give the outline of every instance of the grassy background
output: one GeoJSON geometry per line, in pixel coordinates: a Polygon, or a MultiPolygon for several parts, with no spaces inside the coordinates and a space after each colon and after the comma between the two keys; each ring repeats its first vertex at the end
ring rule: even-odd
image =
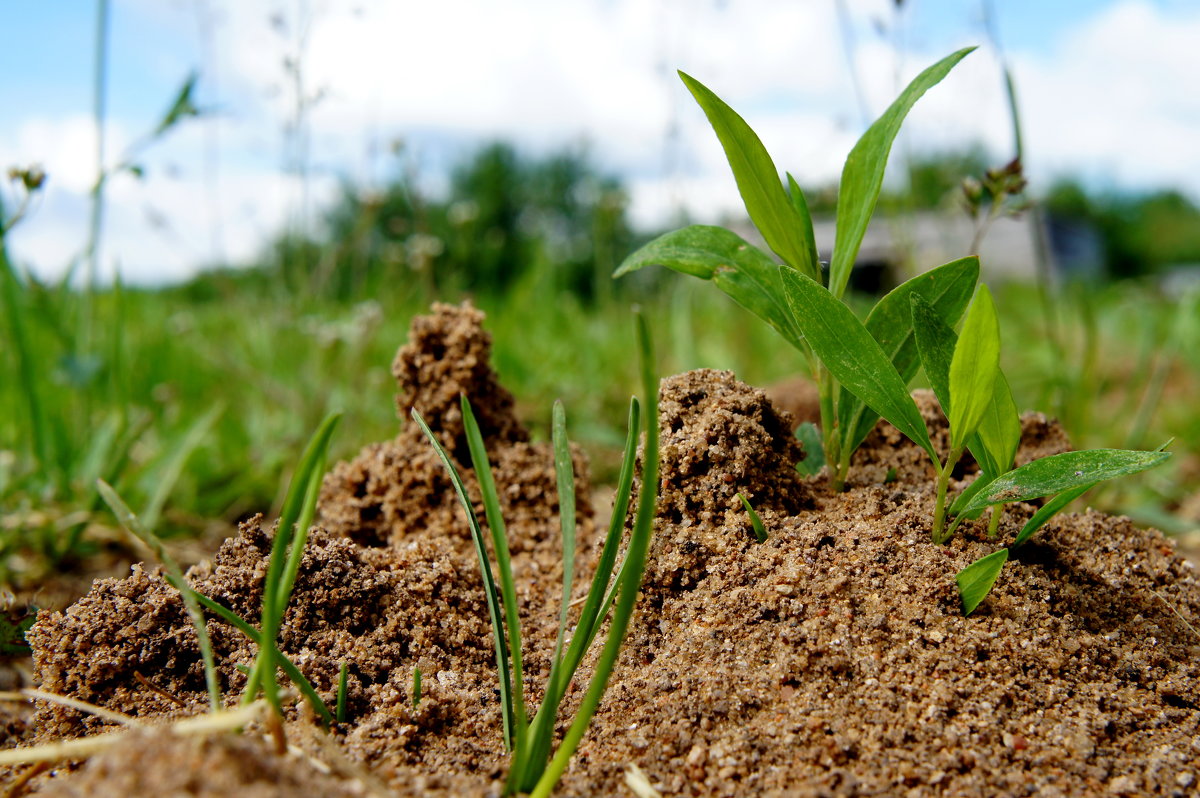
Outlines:
{"type": "MultiPolygon", "coordinates": [[[[21,582],[88,557],[94,522],[109,523],[92,486],[103,476],[164,536],[189,534],[215,519],[230,522],[253,512],[276,510],[298,451],[328,409],[346,411],[331,454],[339,459],[398,430],[389,365],[413,315],[427,310],[432,296],[419,280],[385,282],[370,293],[340,297],[283,290],[274,283],[228,273],[211,275],[187,286],[157,290],[108,289],[92,293],[40,285],[3,264],[5,316],[0,353],[0,578],[21,582]]],[[[1078,447],[1154,448],[1173,435],[1175,456],[1167,467],[1093,495],[1088,501],[1179,533],[1196,529],[1196,478],[1200,468],[1200,293],[1165,298],[1153,283],[1124,282],[1106,287],[1064,291],[1055,304],[1055,336],[1048,336],[1036,289],[1014,283],[996,286],[1004,339],[1003,362],[1020,406],[1061,417],[1078,447]]],[[[698,367],[731,368],[744,380],[761,386],[798,372],[798,358],[769,328],[699,281],[664,274],[587,300],[544,277],[547,267],[495,294],[475,294],[495,340],[494,365],[518,401],[518,413],[545,438],[552,400],[564,399],[573,436],[589,449],[600,481],[610,477],[620,444],[626,399],[636,389],[631,303],[643,304],[658,338],[662,374],[698,367]]],[[[450,287],[436,292],[445,301],[461,301],[468,292],[450,287]]]]}

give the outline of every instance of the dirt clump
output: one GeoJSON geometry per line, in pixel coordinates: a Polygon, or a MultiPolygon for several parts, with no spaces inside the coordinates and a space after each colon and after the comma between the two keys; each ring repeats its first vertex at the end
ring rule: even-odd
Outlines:
{"type": "Polygon", "coordinates": [[[149,730],[134,735],[91,758],[73,777],[51,779],[39,793],[47,798],[124,798],[156,795],[183,798],[289,798],[300,795],[316,798],[356,798],[364,794],[361,786],[329,774],[302,756],[281,757],[275,754],[260,736],[228,734],[198,738],[178,736],[161,730],[149,730]]]}
{"type": "MultiPolygon", "coordinates": [[[[1018,503],[1006,510],[998,542],[986,539],[986,519],[966,523],[947,547],[929,543],[933,488],[927,454],[881,422],[857,454],[847,492],[830,495],[824,477],[801,478],[792,467],[803,455],[787,414],[727,372],[698,371],[664,380],[661,393],[662,483],[650,560],[630,635],[596,717],[557,792],[571,796],[624,795],[623,772],[636,763],[665,795],[1188,795],[1199,786],[1200,639],[1186,623],[1200,617],[1200,589],[1194,569],[1160,533],[1094,512],[1057,517],[1009,563],[991,595],[970,618],[962,618],[954,577],[959,569],[1013,537],[1035,507],[1018,503]],[[745,493],[765,521],[769,538],[758,544],[736,494],[745,493]]],[[[332,471],[323,489],[322,526],[313,530],[280,644],[329,702],[340,662],[350,662],[350,721],[337,735],[348,754],[403,796],[496,795],[505,765],[492,645],[478,568],[448,484],[420,435],[407,423],[395,441],[375,445],[332,471]],[[424,674],[421,701],[414,703],[413,669],[424,674]]],[[[455,403],[460,389],[476,390],[509,518],[531,701],[539,699],[553,649],[560,577],[552,457],[512,420],[511,400],[486,369],[487,341],[474,310],[440,306],[396,358],[402,407],[418,406],[463,468],[479,505],[455,403]],[[441,362],[446,357],[473,359],[470,365],[441,362]]],[[[44,614],[32,633],[40,685],[142,717],[202,711],[205,688],[193,637],[177,596],[153,570],[138,568],[126,580],[107,580],[63,614],[44,614]],[[186,704],[181,708],[140,684],[136,672],[186,704]]],[[[257,518],[189,576],[198,589],[254,618],[272,532],[257,518]]],[[[235,666],[250,663],[255,647],[214,619],[209,624],[229,701],[245,680],[235,666]]],[[[1057,424],[1027,417],[1020,459],[1068,446],[1057,424]]],[[[69,710],[42,708],[34,722],[41,735],[77,734],[100,727],[69,710]]],[[[586,589],[598,536],[584,507],[576,598],[586,589]]],[[[918,399],[937,446],[946,444],[945,422],[931,397],[918,399]]],[[[563,710],[574,711],[589,664],[563,710]]],[[[975,476],[969,461],[961,467],[959,487],[975,476]]]]}

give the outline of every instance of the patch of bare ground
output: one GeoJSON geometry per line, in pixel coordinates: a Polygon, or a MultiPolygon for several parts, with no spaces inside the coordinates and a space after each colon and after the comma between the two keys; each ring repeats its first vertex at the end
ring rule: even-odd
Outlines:
{"type": "MultiPolygon", "coordinates": [[[[1158,532],[1092,512],[1056,518],[1017,557],[976,614],[962,618],[954,578],[956,571],[996,547],[975,522],[942,548],[929,543],[933,483],[926,455],[881,423],[857,455],[848,492],[831,496],[822,478],[800,478],[791,466],[802,455],[787,414],[727,372],[700,371],[669,378],[662,385],[662,496],[638,614],[600,710],[559,788],[561,795],[622,795],[624,768],[636,763],[666,795],[1187,795],[1200,781],[1200,637],[1186,624],[1200,618],[1200,589],[1193,569],[1158,532]],[[767,526],[769,539],[757,544],[736,492],[747,494],[767,526]]],[[[280,644],[331,703],[339,663],[350,663],[350,720],[335,739],[399,795],[496,795],[504,767],[494,660],[477,564],[447,480],[427,444],[407,421],[395,440],[371,446],[330,472],[280,644]],[[413,708],[412,673],[418,666],[425,677],[422,701],[413,708]]],[[[417,323],[393,370],[401,383],[400,410],[418,407],[463,469],[478,506],[456,396],[467,391],[482,418],[509,523],[528,659],[527,688],[537,700],[553,646],[560,570],[552,457],[546,445],[530,444],[487,364],[489,342],[476,310],[441,306],[417,323]]],[[[202,711],[204,683],[195,642],[177,596],[153,569],[136,568],[128,579],[104,581],[63,613],[44,613],[31,635],[39,686],[139,716],[177,715],[202,711]]],[[[272,530],[258,518],[189,575],[198,589],[254,617],[272,530]]],[[[230,702],[255,650],[232,629],[213,619],[209,624],[230,702]]],[[[32,721],[35,740],[96,731],[100,722],[44,705],[32,721]]],[[[1068,444],[1055,423],[1028,415],[1021,459],[1063,450],[1068,444]]],[[[31,785],[59,796],[86,773],[120,773],[120,766],[94,764],[31,785]]],[[[576,583],[584,590],[596,538],[590,507],[580,500],[584,563],[576,583]]],[[[1008,541],[1035,507],[1019,504],[1007,511],[1000,533],[1008,541]]],[[[263,768],[286,767],[262,747],[237,754],[263,768]]],[[[926,395],[921,409],[944,447],[944,420],[926,395]]],[[[312,782],[305,795],[338,795],[344,785],[312,782]]],[[[208,761],[207,754],[179,758],[181,768],[208,761]]],[[[975,476],[969,461],[959,469],[960,487],[975,476]]]]}

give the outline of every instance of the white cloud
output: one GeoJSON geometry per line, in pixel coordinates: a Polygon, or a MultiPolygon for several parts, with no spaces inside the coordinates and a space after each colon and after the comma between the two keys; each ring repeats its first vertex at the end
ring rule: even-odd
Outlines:
{"type": "MultiPolygon", "coordinates": [[[[722,152],[705,119],[674,73],[682,67],[730,102],[760,133],[779,166],[809,183],[833,181],[862,126],[833,2],[822,0],[574,0],[482,0],[314,2],[301,62],[308,93],[323,92],[308,118],[314,206],[331,196],[338,173],[369,182],[390,178],[396,164],[378,154],[382,143],[398,137],[411,141],[434,166],[476,141],[505,136],[532,150],[586,142],[599,163],[629,180],[635,219],[649,225],[664,222],[683,204],[700,220],[738,212],[740,202],[722,152]]],[[[283,174],[285,127],[294,112],[294,95],[284,63],[296,46],[296,20],[274,18],[277,2],[212,0],[215,61],[201,65],[200,99],[222,115],[183,128],[148,154],[146,181],[117,180],[110,187],[106,252],[131,276],[180,275],[216,258],[251,258],[287,218],[303,187],[283,174]]],[[[1200,72],[1200,12],[1123,0],[1103,6],[1042,53],[1012,53],[1026,129],[1029,168],[1037,185],[1062,172],[1082,173],[1122,186],[1179,185],[1200,198],[1200,98],[1185,83],[1200,72]]],[[[45,202],[13,237],[18,255],[51,271],[82,249],[94,146],[87,116],[29,118],[0,134],[0,164],[42,161],[51,175],[45,202]]],[[[1010,128],[997,57],[984,46],[916,105],[898,151],[930,149],[982,141],[1001,158],[1011,149],[1010,128]]],[[[856,40],[854,64],[872,113],[879,113],[918,70],[959,46],[980,41],[965,18],[960,32],[898,53],[895,36],[874,33],[873,21],[894,19],[891,0],[849,2],[856,40]]],[[[122,7],[180,35],[194,25],[192,10],[132,0],[122,7]]],[[[113,125],[113,153],[155,120],[122,119],[113,125]]]]}

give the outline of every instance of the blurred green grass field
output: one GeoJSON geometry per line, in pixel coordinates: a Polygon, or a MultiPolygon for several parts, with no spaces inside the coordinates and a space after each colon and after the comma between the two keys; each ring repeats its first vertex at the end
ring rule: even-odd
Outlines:
{"type": "MultiPolygon", "coordinates": [[[[5,317],[0,354],[0,580],[20,586],[90,556],[95,529],[109,523],[94,491],[95,478],[104,477],[168,539],[277,507],[297,451],[328,409],[345,411],[332,456],[349,457],[362,445],[393,436],[398,428],[389,366],[414,314],[425,312],[433,298],[418,280],[390,282],[370,294],[335,298],[283,290],[227,272],[206,276],[187,286],[150,290],[111,288],[92,293],[40,285],[4,266],[5,317]]],[[[1126,282],[1063,293],[1056,303],[1057,335],[1068,356],[1060,361],[1049,340],[1035,287],[1001,283],[997,287],[1004,341],[1003,363],[1021,407],[1061,418],[1077,447],[1120,446],[1154,448],[1173,436],[1176,455],[1167,467],[1087,501],[1181,535],[1197,529],[1197,476],[1200,472],[1200,291],[1166,298],[1153,283],[1126,282]]],[[[618,286],[607,297],[587,299],[537,276],[517,281],[499,294],[474,296],[495,339],[494,366],[517,398],[518,413],[543,438],[554,398],[565,400],[573,435],[588,449],[598,481],[609,480],[620,443],[625,402],[635,388],[631,303],[642,304],[658,338],[662,374],[700,367],[731,369],[751,384],[765,385],[798,373],[802,365],[770,329],[701,282],[668,275],[649,285],[618,286]]],[[[462,290],[446,290],[437,299],[454,302],[469,298],[462,290]]]]}

